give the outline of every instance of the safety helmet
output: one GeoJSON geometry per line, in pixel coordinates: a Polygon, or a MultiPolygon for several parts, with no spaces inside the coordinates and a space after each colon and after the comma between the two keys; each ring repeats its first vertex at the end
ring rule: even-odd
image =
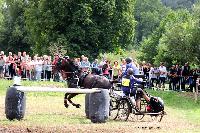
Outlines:
{"type": "Polygon", "coordinates": [[[125,59],[126,63],[128,64],[132,62],[132,58],[130,57],[129,57],[125,59]]]}
{"type": "Polygon", "coordinates": [[[133,69],[132,68],[128,68],[127,71],[127,75],[133,75],[134,73],[133,69]]]}

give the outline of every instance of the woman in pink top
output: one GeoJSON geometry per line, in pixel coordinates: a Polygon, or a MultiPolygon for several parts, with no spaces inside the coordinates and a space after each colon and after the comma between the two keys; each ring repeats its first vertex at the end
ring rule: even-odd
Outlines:
{"type": "Polygon", "coordinates": [[[108,78],[110,78],[110,72],[109,74],[110,66],[109,61],[105,61],[107,62],[102,66],[102,71],[104,76],[108,78]]]}

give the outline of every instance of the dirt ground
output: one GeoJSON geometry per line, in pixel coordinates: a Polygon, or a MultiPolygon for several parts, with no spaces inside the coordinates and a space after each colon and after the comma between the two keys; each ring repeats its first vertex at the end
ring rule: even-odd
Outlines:
{"type": "MultiPolygon", "coordinates": [[[[56,119],[51,121],[51,123],[50,123],[45,126],[39,126],[39,124],[34,125],[36,124],[30,122],[32,121],[27,118],[21,123],[17,121],[10,122],[6,122],[9,120],[6,120],[4,112],[4,101],[3,103],[5,97],[0,97],[0,133],[22,133],[35,132],[40,133],[46,132],[50,133],[59,132],[57,133],[65,132],[69,133],[71,132],[75,133],[75,132],[79,133],[81,132],[88,133],[86,132],[96,133],[94,132],[103,133],[112,133],[119,132],[123,133],[134,132],[168,132],[166,133],[173,132],[200,132],[200,125],[198,124],[190,123],[186,120],[184,118],[180,117],[181,115],[174,114],[174,109],[167,107],[166,108],[167,116],[166,114],[161,122],[153,121],[151,120],[149,116],[146,116],[144,120],[138,122],[134,121],[130,118],[127,122],[109,120],[105,123],[101,124],[85,123],[80,123],[78,124],[69,122],[68,124],[65,123],[57,125],[51,124],[57,121],[56,120],[56,119]],[[25,123],[30,123],[28,124],[25,123]]],[[[31,112],[26,114],[26,115],[30,115],[32,110],[32,114],[36,111],[34,109],[30,110],[29,106],[27,110],[27,112],[31,112]]],[[[61,110],[57,113],[62,113],[58,115],[67,115],[62,112],[67,110],[65,110],[59,109],[61,110]]],[[[84,117],[84,113],[79,114],[83,116],[80,117],[84,117]]],[[[61,98],[60,101],[58,99],[58,103],[63,100],[61,98]]],[[[35,106],[37,107],[34,108],[37,108],[42,105],[35,106]]],[[[49,115],[53,112],[49,111],[49,115]]],[[[79,110],[79,109],[74,108],[74,110],[79,110]]],[[[28,105],[30,101],[27,101],[28,105]]],[[[51,110],[55,111],[56,114],[56,110],[51,110]]],[[[46,112],[47,114],[48,116],[48,112],[46,112]]],[[[50,108],[53,107],[52,105],[50,108]]],[[[84,109],[81,110],[82,112],[84,109]]],[[[45,103],[40,103],[43,104],[45,103]]]]}

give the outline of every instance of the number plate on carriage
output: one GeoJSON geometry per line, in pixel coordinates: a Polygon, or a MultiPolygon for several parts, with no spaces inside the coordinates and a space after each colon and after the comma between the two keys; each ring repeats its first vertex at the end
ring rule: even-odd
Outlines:
{"type": "Polygon", "coordinates": [[[130,79],[124,78],[122,78],[122,86],[124,86],[129,87],[130,85],[130,79]]]}

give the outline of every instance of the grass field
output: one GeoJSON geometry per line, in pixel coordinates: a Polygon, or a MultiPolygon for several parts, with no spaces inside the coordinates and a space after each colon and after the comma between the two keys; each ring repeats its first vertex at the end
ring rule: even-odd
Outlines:
{"type": "MultiPolygon", "coordinates": [[[[158,96],[164,99],[165,105],[165,109],[168,114],[164,117],[162,122],[159,123],[151,120],[148,115],[143,121],[137,122],[131,120],[131,119],[127,122],[109,120],[103,124],[94,124],[89,120],[85,118],[84,105],[84,95],[79,95],[72,100],[77,103],[81,103],[81,108],[77,109],[71,105],[67,110],[63,105],[63,101],[64,93],[46,93],[42,92],[38,93],[27,93],[26,107],[26,111],[25,118],[21,121],[10,121],[5,118],[4,109],[4,102],[5,98],[6,90],[11,84],[12,86],[12,81],[6,80],[0,80],[0,132],[200,132],[200,102],[195,103],[191,93],[182,93],[163,91],[154,91],[150,90],[149,93],[154,96],[158,96]]],[[[21,85],[30,86],[46,86],[63,87],[66,85],[63,83],[49,82],[37,82],[23,81],[21,85]]]]}

